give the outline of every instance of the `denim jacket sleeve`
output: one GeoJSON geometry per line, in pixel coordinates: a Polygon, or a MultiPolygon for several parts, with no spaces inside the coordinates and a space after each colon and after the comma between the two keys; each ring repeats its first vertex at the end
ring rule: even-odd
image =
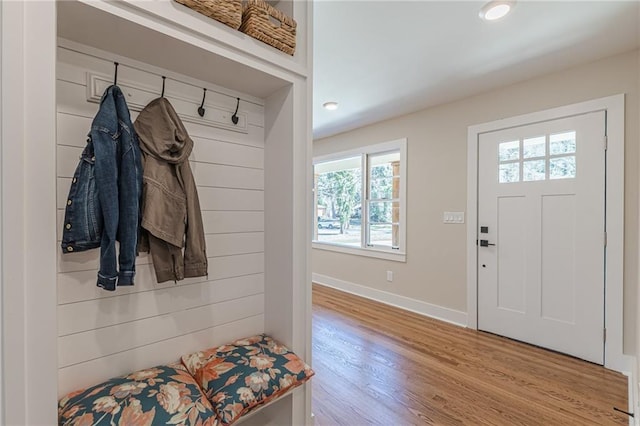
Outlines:
{"type": "Polygon", "coordinates": [[[119,219],[117,238],[120,243],[119,260],[120,268],[118,282],[118,286],[132,285],[135,274],[135,263],[137,252],[137,245],[140,234],[140,207],[142,187],[142,171],[140,159],[141,155],[136,135],[130,121],[128,127],[121,127],[121,148],[119,182],[119,219]]]}
{"type": "Polygon", "coordinates": [[[135,262],[139,223],[139,205],[141,189],[141,177],[140,152],[123,94],[117,86],[111,86],[103,95],[99,111],[93,121],[91,133],[95,154],[95,173],[98,196],[100,202],[104,224],[100,247],[100,269],[98,273],[97,285],[107,290],[115,290],[116,285],[132,285],[135,272],[135,262]],[[119,262],[116,261],[116,240],[120,242],[119,262]]]}
{"type": "Polygon", "coordinates": [[[187,222],[185,238],[184,263],[184,274],[185,278],[193,277],[208,276],[208,261],[206,253],[206,246],[204,234],[204,229],[199,199],[195,182],[190,166],[189,161],[185,161],[180,167],[179,173],[184,187],[187,198],[187,222]]]}
{"type": "Polygon", "coordinates": [[[99,247],[101,239],[103,223],[102,212],[96,188],[95,175],[95,158],[93,144],[90,137],[80,157],[79,163],[74,173],[66,203],[62,241],[61,245],[63,253],[81,252],[99,247]]]}
{"type": "Polygon", "coordinates": [[[97,285],[107,290],[115,290],[117,281],[116,246],[116,236],[119,219],[118,192],[118,165],[116,160],[117,150],[117,143],[114,137],[117,133],[107,128],[94,124],[91,131],[96,156],[95,171],[99,200],[102,207],[103,229],[100,247],[100,268],[98,274],[97,285]]]}

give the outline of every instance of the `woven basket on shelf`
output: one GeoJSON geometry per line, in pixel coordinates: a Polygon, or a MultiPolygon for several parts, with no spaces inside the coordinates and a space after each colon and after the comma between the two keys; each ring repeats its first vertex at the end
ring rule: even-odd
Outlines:
{"type": "Polygon", "coordinates": [[[221,22],[236,30],[240,27],[242,19],[242,4],[241,0],[175,0],[175,1],[188,7],[197,12],[221,22]]]}
{"type": "Polygon", "coordinates": [[[296,21],[282,12],[274,8],[262,0],[248,0],[243,9],[240,31],[250,36],[274,47],[290,55],[294,55],[296,42],[296,21]]]}

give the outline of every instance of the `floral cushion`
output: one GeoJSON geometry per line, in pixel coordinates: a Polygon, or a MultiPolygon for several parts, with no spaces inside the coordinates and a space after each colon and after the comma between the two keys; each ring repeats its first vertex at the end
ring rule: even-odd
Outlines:
{"type": "Polygon", "coordinates": [[[292,352],[266,335],[259,335],[253,337],[237,340],[231,344],[183,356],[182,360],[213,405],[219,419],[223,425],[230,425],[240,417],[260,405],[269,402],[308,380],[314,373],[308,365],[292,352]]]}
{"type": "Polygon", "coordinates": [[[204,396],[193,378],[181,364],[177,363],[143,370],[121,377],[112,379],[95,386],[68,394],[59,401],[58,420],[60,425],[88,426],[93,425],[114,425],[133,426],[165,424],[191,426],[215,426],[219,423],[210,403],[204,396]]]}

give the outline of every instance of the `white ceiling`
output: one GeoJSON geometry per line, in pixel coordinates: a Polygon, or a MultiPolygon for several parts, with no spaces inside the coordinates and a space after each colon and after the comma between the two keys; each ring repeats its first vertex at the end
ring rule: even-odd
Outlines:
{"type": "Polygon", "coordinates": [[[638,31],[640,3],[636,1],[518,1],[511,14],[499,21],[489,23],[478,18],[478,13],[485,1],[411,1],[317,0],[314,4],[314,81],[313,120],[314,138],[321,138],[436,105],[634,49],[640,45],[638,31]],[[339,101],[338,111],[328,111],[321,106],[326,101],[339,101]]]}

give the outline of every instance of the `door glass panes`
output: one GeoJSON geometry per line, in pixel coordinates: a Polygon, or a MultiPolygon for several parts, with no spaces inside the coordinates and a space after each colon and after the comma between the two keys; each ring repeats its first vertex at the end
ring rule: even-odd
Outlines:
{"type": "Polygon", "coordinates": [[[534,138],[524,139],[523,144],[523,158],[527,159],[528,158],[544,157],[546,154],[546,140],[545,136],[543,136],[534,138]]]}
{"type": "Polygon", "coordinates": [[[499,165],[499,183],[510,183],[519,181],[520,169],[520,162],[513,162],[511,163],[504,163],[499,165]]]}
{"type": "Polygon", "coordinates": [[[565,157],[561,157],[551,158],[549,161],[549,178],[552,179],[576,178],[576,156],[567,156],[565,157]]]}
{"type": "Polygon", "coordinates": [[[519,159],[519,152],[520,146],[518,140],[514,141],[499,143],[499,161],[504,161],[515,160],[519,159]]]}
{"type": "Polygon", "coordinates": [[[576,153],[576,131],[550,135],[550,154],[555,155],[571,153],[576,153]]]}
{"type": "Polygon", "coordinates": [[[523,161],[523,181],[535,181],[544,180],[546,176],[545,177],[546,162],[544,159],[539,160],[523,161]]]}
{"type": "Polygon", "coordinates": [[[569,131],[555,134],[525,138],[521,141],[512,141],[499,143],[498,147],[499,165],[499,182],[504,183],[540,181],[548,179],[567,179],[576,177],[576,156],[571,154],[576,154],[576,131],[569,131]]]}
{"type": "Polygon", "coordinates": [[[498,149],[499,163],[499,183],[508,183],[520,181],[520,140],[499,143],[498,149]]]}

